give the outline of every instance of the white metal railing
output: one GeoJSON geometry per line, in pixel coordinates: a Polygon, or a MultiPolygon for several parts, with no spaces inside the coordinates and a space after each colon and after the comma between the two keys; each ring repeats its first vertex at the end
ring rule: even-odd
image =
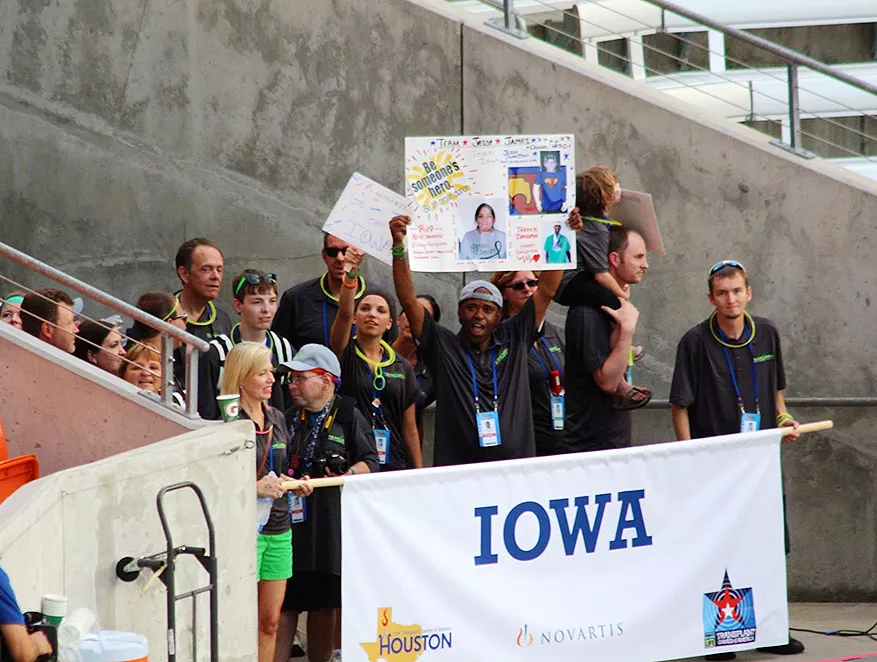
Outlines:
{"type": "MultiPolygon", "coordinates": [[[[32,257],[0,241],[0,255],[56,282],[65,288],[74,291],[107,307],[115,313],[127,316],[160,332],[162,375],[152,374],[160,380],[160,401],[165,406],[173,409],[173,340],[179,341],[186,350],[185,378],[186,404],[185,413],[191,418],[197,418],[198,384],[198,367],[199,353],[209,350],[209,343],[143,311],[113,296],[32,257]]],[[[14,288],[28,292],[36,291],[0,273],[0,281],[8,283],[14,288]]],[[[108,329],[117,330],[110,320],[92,320],[108,329]]],[[[51,324],[50,320],[40,320],[51,324]]],[[[129,342],[139,342],[129,338],[129,342]]]]}
{"type": "MultiPolygon", "coordinates": [[[[674,96],[734,121],[765,122],[780,126],[780,138],[775,143],[805,157],[815,156],[803,148],[802,139],[807,138],[813,151],[877,163],[877,154],[867,147],[877,144],[877,135],[867,128],[850,126],[838,118],[877,118],[877,67],[868,64],[833,67],[665,0],[600,0],[561,8],[556,0],[478,0],[487,10],[485,17],[502,9],[502,18],[488,19],[487,24],[522,38],[530,36],[524,27],[537,25],[556,36],[579,44],[584,59],[597,60],[599,40],[627,39],[628,55],[611,54],[624,62],[630,75],[674,96]],[[783,61],[782,67],[756,68],[726,55],[724,41],[726,37],[742,41],[783,61]],[[708,56],[709,66],[700,67],[674,53],[648,42],[645,37],[658,33],[669,34],[686,49],[699,49],[708,56]],[[646,65],[646,52],[666,57],[693,71],[665,74],[646,65]],[[843,140],[802,129],[802,120],[818,119],[843,140]],[[536,12],[541,5],[541,16],[551,12],[562,14],[575,29],[539,21],[536,12]],[[692,38],[692,31],[710,35],[706,46],[692,38]],[[726,70],[728,64],[739,68],[726,70]]],[[[742,5],[726,2],[720,16],[736,18],[738,23],[757,26],[773,18],[781,24],[792,25],[837,21],[865,22],[877,19],[877,3],[854,0],[840,0],[834,9],[812,2],[794,3],[782,0],[779,8],[749,0],[742,5]],[[795,19],[795,5],[801,13],[795,19]]],[[[460,7],[476,0],[457,0],[460,7]]],[[[707,0],[698,4],[716,6],[707,0]]]]}

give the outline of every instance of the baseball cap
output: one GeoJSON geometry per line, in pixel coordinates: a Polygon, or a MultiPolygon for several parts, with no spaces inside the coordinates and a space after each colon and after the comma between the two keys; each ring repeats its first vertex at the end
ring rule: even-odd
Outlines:
{"type": "Polygon", "coordinates": [[[490,282],[483,280],[476,280],[467,284],[461,289],[458,301],[460,303],[468,299],[477,299],[492,302],[502,309],[503,303],[503,299],[499,290],[490,282]],[[476,290],[486,289],[488,292],[481,292],[476,290]]]}
{"type": "Polygon", "coordinates": [[[305,372],[320,369],[336,377],[340,378],[341,374],[340,364],[335,354],[326,346],[311,343],[303,346],[296,354],[291,361],[280,364],[280,369],[284,368],[288,371],[292,371],[305,372]]]}

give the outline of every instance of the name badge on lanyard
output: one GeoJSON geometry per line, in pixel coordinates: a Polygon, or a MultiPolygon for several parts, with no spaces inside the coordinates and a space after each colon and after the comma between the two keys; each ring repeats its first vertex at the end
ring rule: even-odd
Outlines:
{"type": "Polygon", "coordinates": [[[306,500],[304,497],[296,496],[291,493],[287,493],[289,506],[290,520],[292,524],[297,524],[305,522],[306,518],[306,500]]]}
{"type": "Polygon", "coordinates": [[[481,448],[500,446],[501,442],[500,424],[498,410],[498,394],[496,360],[496,350],[492,349],[489,357],[492,371],[493,385],[493,411],[480,411],[478,387],[474,365],[469,353],[465,354],[469,365],[473,388],[474,401],[476,413],[476,424],[479,442],[481,448]]]}
{"type": "Polygon", "coordinates": [[[491,447],[501,445],[501,439],[498,414],[497,411],[477,412],[477,423],[479,439],[479,445],[482,447],[491,447]]]}
{"type": "Polygon", "coordinates": [[[564,430],[565,414],[565,395],[552,395],[550,399],[552,421],[554,430],[564,430]]]}
{"type": "Polygon", "coordinates": [[[551,370],[539,354],[535,347],[531,347],[531,353],[540,365],[545,373],[547,386],[550,398],[550,407],[553,429],[559,431],[565,428],[565,393],[563,385],[563,378],[561,366],[544,337],[540,339],[547,353],[555,365],[555,369],[551,370]]]}
{"type": "Polygon", "coordinates": [[[390,434],[389,430],[383,429],[373,429],[377,450],[379,460],[379,464],[383,465],[388,463],[389,450],[390,434]]]}
{"type": "Polygon", "coordinates": [[[750,327],[749,339],[746,343],[750,359],[752,384],[756,413],[745,412],[744,403],[733,364],[725,339],[724,333],[719,328],[719,332],[723,345],[723,349],[741,416],[740,423],[740,433],[746,433],[757,432],[760,428],[761,417],[760,413],[757,371],[752,344],[754,330],[750,327]]]}

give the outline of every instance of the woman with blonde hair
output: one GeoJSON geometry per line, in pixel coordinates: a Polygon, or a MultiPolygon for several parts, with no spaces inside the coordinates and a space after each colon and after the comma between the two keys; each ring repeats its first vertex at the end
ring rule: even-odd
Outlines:
{"type": "Polygon", "coordinates": [[[270,512],[260,519],[257,541],[258,608],[258,662],[273,662],[277,629],[287,581],[292,575],[292,545],[289,501],[281,485],[280,477],[286,473],[289,438],[283,413],[269,405],[275,379],[270,348],[260,343],[243,342],[234,346],[227,356],[221,386],[221,395],[240,394],[240,418],[251,420],[256,428],[257,498],[272,500],[270,512]]]}

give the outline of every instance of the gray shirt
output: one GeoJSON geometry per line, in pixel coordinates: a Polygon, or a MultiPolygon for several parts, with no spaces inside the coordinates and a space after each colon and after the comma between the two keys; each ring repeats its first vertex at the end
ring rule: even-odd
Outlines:
{"type": "Polygon", "coordinates": [[[559,300],[560,295],[568,283],[581,272],[593,275],[608,271],[609,236],[609,229],[607,225],[596,221],[584,220],[582,229],[576,232],[576,242],[577,266],[575,270],[566,270],[555,295],[555,301],[559,300]]]}
{"type": "Polygon", "coordinates": [[[460,260],[485,259],[505,259],[507,254],[505,233],[495,229],[488,233],[480,233],[476,228],[466,233],[463,237],[460,244],[460,260]]]}
{"type": "Polygon", "coordinates": [[[500,323],[494,332],[487,350],[483,352],[471,347],[465,338],[435,323],[430,315],[425,315],[420,350],[435,383],[436,393],[435,466],[460,464],[535,456],[535,447],[528,375],[528,351],[539,336],[536,324],[534,304],[531,299],[517,315],[500,323]],[[473,383],[467,355],[471,357],[476,377],[481,411],[493,411],[494,388],[491,361],[496,364],[501,445],[481,448],[477,429],[473,383]]]}

